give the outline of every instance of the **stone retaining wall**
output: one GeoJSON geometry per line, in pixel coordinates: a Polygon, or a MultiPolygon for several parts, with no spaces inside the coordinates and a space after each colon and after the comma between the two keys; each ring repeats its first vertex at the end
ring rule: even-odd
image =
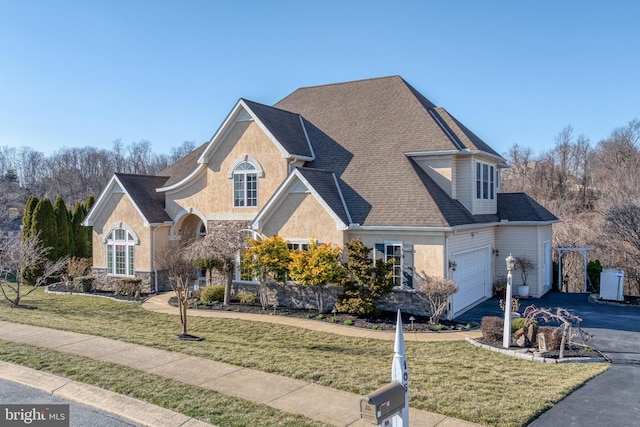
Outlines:
{"type": "MultiPolygon", "coordinates": [[[[293,282],[278,283],[274,282],[267,282],[267,300],[270,307],[276,306],[297,309],[318,310],[316,291],[315,287],[299,285],[293,282]]],[[[395,312],[399,309],[404,313],[420,316],[430,316],[431,312],[425,298],[413,289],[394,288],[392,292],[375,303],[380,310],[395,312]]],[[[331,311],[344,289],[340,286],[325,286],[323,290],[325,311],[331,311]]],[[[233,282],[233,293],[244,291],[259,294],[260,285],[253,282],[233,282]]]]}

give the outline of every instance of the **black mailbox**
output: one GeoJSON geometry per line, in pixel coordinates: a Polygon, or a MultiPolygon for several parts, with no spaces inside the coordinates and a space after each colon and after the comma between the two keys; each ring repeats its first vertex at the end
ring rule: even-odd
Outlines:
{"type": "Polygon", "coordinates": [[[367,396],[361,398],[360,406],[361,418],[376,424],[380,424],[402,410],[405,405],[405,390],[402,384],[397,382],[393,382],[380,388],[367,396]]]}

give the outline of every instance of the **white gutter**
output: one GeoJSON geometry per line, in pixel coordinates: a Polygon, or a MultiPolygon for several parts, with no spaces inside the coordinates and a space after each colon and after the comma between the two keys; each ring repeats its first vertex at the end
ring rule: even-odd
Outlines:
{"type": "Polygon", "coordinates": [[[151,227],[152,235],[152,268],[154,275],[154,288],[156,295],[158,292],[158,283],[156,263],[156,232],[158,228],[158,226],[153,226],[151,227]]]}

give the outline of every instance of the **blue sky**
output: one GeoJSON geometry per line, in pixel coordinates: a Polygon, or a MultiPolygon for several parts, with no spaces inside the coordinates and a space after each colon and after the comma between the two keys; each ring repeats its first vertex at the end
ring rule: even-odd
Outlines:
{"type": "Polygon", "coordinates": [[[271,105],[300,87],[399,74],[434,103],[445,108],[499,152],[504,153],[513,143],[531,147],[538,153],[554,146],[554,137],[569,124],[593,144],[640,115],[640,24],[640,2],[560,1],[343,1],[270,0],[266,1],[16,0],[0,0],[0,146],[27,147],[49,154],[63,147],[110,147],[117,138],[126,143],[149,139],[155,152],[164,153],[185,141],[207,142],[240,97],[271,105]]]}

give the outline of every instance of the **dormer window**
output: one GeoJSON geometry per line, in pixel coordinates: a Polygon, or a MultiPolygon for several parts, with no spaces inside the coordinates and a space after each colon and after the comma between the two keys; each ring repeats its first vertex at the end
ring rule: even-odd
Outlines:
{"type": "Polygon", "coordinates": [[[256,167],[250,162],[245,161],[238,164],[233,171],[234,201],[234,207],[253,207],[257,206],[257,182],[258,172],[256,167]]]}
{"type": "Polygon", "coordinates": [[[495,197],[495,166],[482,162],[476,162],[476,199],[493,200],[495,197]]]}

